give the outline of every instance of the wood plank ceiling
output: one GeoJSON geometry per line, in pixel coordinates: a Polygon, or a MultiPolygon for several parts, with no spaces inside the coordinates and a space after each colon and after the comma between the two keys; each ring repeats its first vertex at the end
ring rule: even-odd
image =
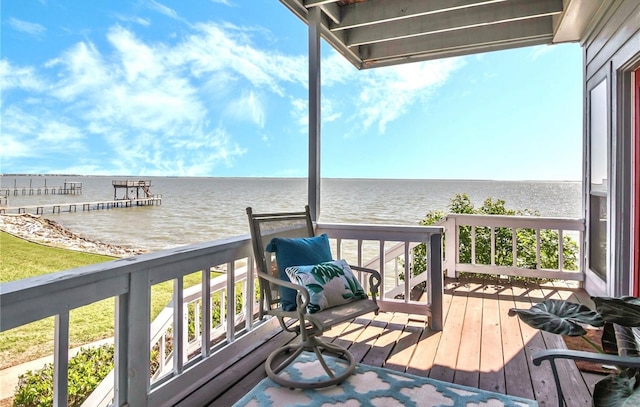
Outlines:
{"type": "Polygon", "coordinates": [[[554,43],[554,28],[563,12],[563,0],[279,0],[307,24],[307,11],[315,6],[322,9],[322,21],[321,34],[324,39],[359,69],[368,68],[526,46],[554,43]]]}

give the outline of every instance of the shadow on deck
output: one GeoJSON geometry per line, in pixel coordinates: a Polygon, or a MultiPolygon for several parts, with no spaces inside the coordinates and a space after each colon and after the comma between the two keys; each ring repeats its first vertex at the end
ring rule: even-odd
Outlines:
{"type": "MultiPolygon", "coordinates": [[[[540,332],[520,322],[518,317],[508,317],[508,310],[513,307],[525,308],[546,298],[571,299],[577,302],[589,302],[586,292],[559,282],[541,285],[472,280],[446,280],[444,301],[445,323],[443,331],[435,332],[427,328],[426,317],[399,313],[382,313],[378,316],[362,317],[336,327],[325,333],[324,337],[348,347],[358,361],[364,364],[381,367],[500,393],[537,400],[540,406],[558,406],[550,365],[534,366],[531,360],[532,353],[540,349],[566,347],[561,336],[540,332]]],[[[278,333],[264,345],[257,348],[246,357],[180,402],[177,406],[229,406],[238,400],[266,376],[263,364],[268,354],[274,349],[294,339],[290,334],[278,333]]],[[[559,369],[567,406],[590,406],[594,376],[582,375],[573,362],[567,360],[559,369]]]]}

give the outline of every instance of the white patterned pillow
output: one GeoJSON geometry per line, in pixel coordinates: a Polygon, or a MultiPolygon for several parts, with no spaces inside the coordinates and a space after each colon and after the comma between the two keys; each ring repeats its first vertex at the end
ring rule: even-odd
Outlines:
{"type": "Polygon", "coordinates": [[[345,304],[354,300],[367,298],[367,295],[345,260],[335,260],[314,265],[297,266],[287,267],[285,271],[291,281],[307,288],[310,294],[310,302],[307,307],[308,313],[315,313],[334,306],[345,304]]]}

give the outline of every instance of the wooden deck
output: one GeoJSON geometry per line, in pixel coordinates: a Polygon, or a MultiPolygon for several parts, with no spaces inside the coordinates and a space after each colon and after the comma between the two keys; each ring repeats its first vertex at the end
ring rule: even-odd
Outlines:
{"type": "MultiPolygon", "coordinates": [[[[360,318],[327,331],[324,338],[346,345],[361,363],[393,369],[445,381],[537,400],[540,406],[557,406],[558,402],[549,363],[536,367],[531,363],[531,354],[539,349],[565,347],[562,337],[537,331],[520,322],[517,317],[508,317],[508,310],[513,307],[528,308],[531,304],[547,298],[571,299],[581,302],[588,302],[590,297],[584,292],[559,283],[536,285],[508,284],[473,280],[447,280],[445,287],[445,325],[442,332],[434,332],[427,328],[425,317],[396,313],[385,313],[369,318],[360,318]]],[[[230,406],[265,377],[263,363],[270,351],[293,339],[281,333],[196,392],[178,405],[195,405],[230,406]]],[[[567,406],[589,406],[593,380],[598,378],[591,375],[581,375],[572,361],[559,367],[560,374],[565,382],[563,387],[567,406]]]]}

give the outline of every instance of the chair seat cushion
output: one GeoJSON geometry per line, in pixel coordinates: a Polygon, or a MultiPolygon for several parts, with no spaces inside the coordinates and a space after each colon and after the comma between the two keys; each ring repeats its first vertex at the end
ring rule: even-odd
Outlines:
{"type": "MultiPolygon", "coordinates": [[[[302,265],[313,265],[325,262],[331,261],[332,258],[328,236],[325,234],[313,237],[293,238],[273,238],[266,248],[266,252],[275,252],[278,271],[278,278],[285,281],[291,281],[285,271],[287,267],[302,265]]],[[[280,292],[282,309],[286,311],[292,311],[296,309],[296,290],[285,288],[281,288],[280,292]]]]}
{"type": "Polygon", "coordinates": [[[307,311],[311,314],[321,311],[325,309],[348,303],[354,300],[365,299],[367,295],[360,283],[345,260],[337,260],[313,265],[308,265],[287,267],[285,271],[289,277],[290,281],[304,286],[310,292],[310,301],[307,307],[307,311]]]}

